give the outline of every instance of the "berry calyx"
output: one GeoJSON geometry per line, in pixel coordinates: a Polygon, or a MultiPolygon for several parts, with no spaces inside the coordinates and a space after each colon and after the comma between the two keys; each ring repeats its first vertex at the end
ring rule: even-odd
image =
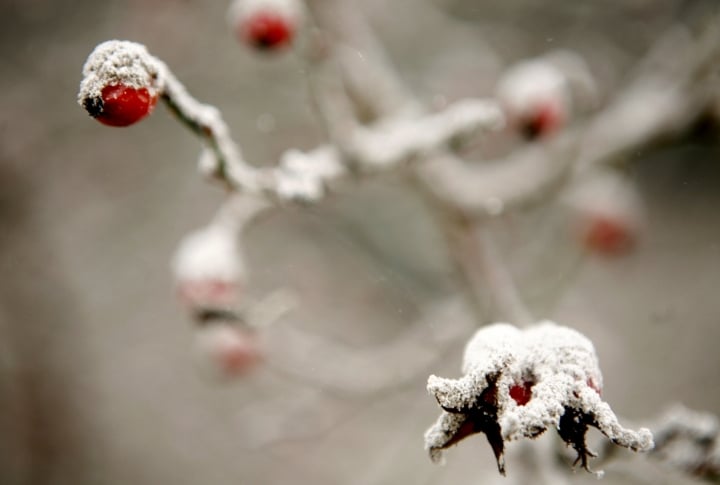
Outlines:
{"type": "Polygon", "coordinates": [[[605,216],[597,215],[589,223],[583,236],[584,245],[589,249],[597,253],[612,256],[624,254],[632,248],[634,244],[634,237],[632,229],[621,220],[605,216]]]}
{"type": "Polygon", "coordinates": [[[120,84],[106,86],[102,89],[100,97],[88,98],[83,99],[83,106],[89,114],[102,123],[109,126],[122,127],[134,124],[150,114],[153,110],[157,102],[157,96],[153,94],[145,87],[136,88],[120,84]]]}
{"type": "Polygon", "coordinates": [[[250,16],[243,21],[239,27],[239,33],[240,38],[254,47],[261,50],[276,50],[285,46],[291,42],[294,35],[294,29],[292,21],[284,15],[270,11],[260,11],[250,16]]]}
{"type": "Polygon", "coordinates": [[[515,384],[510,387],[509,394],[512,399],[520,406],[524,406],[529,402],[532,397],[532,391],[533,383],[527,381],[520,384],[515,384]]]}

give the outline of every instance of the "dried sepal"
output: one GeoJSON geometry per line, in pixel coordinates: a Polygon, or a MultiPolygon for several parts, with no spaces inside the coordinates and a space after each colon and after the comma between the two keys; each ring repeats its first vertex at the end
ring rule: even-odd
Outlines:
{"type": "Polygon", "coordinates": [[[635,431],[622,427],[607,403],[601,399],[602,378],[592,343],[577,331],[548,322],[544,322],[523,331],[509,324],[495,324],[479,330],[466,346],[462,369],[465,376],[458,379],[448,379],[430,376],[427,388],[443,409],[442,415],[425,434],[425,446],[433,461],[441,460],[441,452],[469,435],[481,432],[486,434],[497,460],[499,471],[504,474],[504,441],[536,437],[549,428],[557,429],[562,439],[578,453],[577,463],[589,471],[588,459],[595,455],[586,447],[585,436],[588,426],[596,427],[615,444],[637,451],[647,451],[653,447],[652,434],[645,428],[635,431]]]}

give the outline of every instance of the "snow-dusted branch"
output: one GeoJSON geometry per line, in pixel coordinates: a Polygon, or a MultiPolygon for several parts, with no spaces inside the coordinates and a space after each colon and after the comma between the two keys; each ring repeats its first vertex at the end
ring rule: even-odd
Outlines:
{"type": "Polygon", "coordinates": [[[720,423],[716,415],[692,410],[682,405],[677,405],[668,410],[655,422],[650,424],[655,440],[655,447],[649,456],[690,475],[717,483],[720,482],[720,423]]]}
{"type": "Polygon", "coordinates": [[[712,77],[712,68],[720,63],[720,29],[716,28],[720,14],[715,13],[702,31],[694,35],[683,26],[675,26],[662,37],[639,65],[633,79],[608,106],[591,121],[583,137],[577,168],[583,170],[595,164],[616,162],[622,156],[649,145],[683,132],[707,109],[715,89],[716,82],[712,77]]]}
{"type": "Polygon", "coordinates": [[[84,76],[79,95],[79,101],[92,115],[100,119],[109,114],[114,101],[105,97],[102,90],[109,86],[121,86],[125,88],[151,90],[153,99],[159,95],[184,124],[204,140],[207,147],[200,158],[200,167],[203,172],[221,180],[229,190],[265,196],[280,201],[294,200],[315,201],[323,197],[325,188],[334,180],[347,174],[346,164],[362,171],[392,170],[420,154],[464,139],[480,128],[493,128],[501,123],[500,113],[491,102],[481,100],[458,103],[441,112],[428,115],[409,121],[363,129],[349,134],[348,145],[340,148],[322,147],[304,154],[296,150],[290,150],[283,156],[279,166],[270,168],[257,168],[243,160],[239,146],[232,138],[228,127],[215,107],[201,103],[192,97],[164,63],[149,54],[143,45],[127,41],[108,41],[98,46],[89,57],[83,71],[84,76]]]}
{"type": "Polygon", "coordinates": [[[418,173],[433,194],[446,204],[456,207],[466,213],[478,216],[496,216],[507,211],[543,200],[547,195],[561,186],[569,174],[576,154],[576,138],[573,132],[559,134],[552,139],[542,143],[531,143],[520,147],[504,159],[471,164],[451,154],[445,154],[430,158],[418,165],[418,173]]]}
{"type": "MultiPolygon", "coordinates": [[[[507,209],[535,203],[567,182],[572,183],[575,174],[583,173],[599,165],[625,160],[627,155],[684,132],[692,123],[708,109],[713,100],[712,67],[720,64],[720,32],[716,22],[709,21],[700,33],[693,35],[684,27],[675,26],[661,38],[641,62],[632,77],[608,105],[588,120],[566,128],[565,133],[521,147],[502,159],[471,165],[450,156],[439,160],[429,160],[421,166],[421,174],[433,183],[428,184],[438,197],[467,211],[481,215],[497,213],[499,208],[507,209]]],[[[530,96],[524,90],[520,90],[520,101],[530,96]]],[[[519,83],[513,79],[506,91],[519,83]]],[[[510,94],[501,91],[502,97],[509,98],[510,94]]],[[[510,115],[511,124],[518,115],[510,115]]]]}
{"type": "Polygon", "coordinates": [[[398,75],[384,49],[377,39],[361,11],[362,5],[350,0],[307,0],[308,8],[316,24],[327,39],[325,43],[329,50],[327,55],[337,63],[345,90],[349,96],[360,119],[366,122],[371,122],[382,119],[418,116],[421,111],[421,107],[408,90],[398,75]]]}
{"type": "Polygon", "coordinates": [[[229,129],[216,108],[199,102],[192,97],[164,63],[150,54],[143,45],[127,41],[110,40],[98,45],[89,56],[83,68],[83,78],[77,100],[92,116],[116,126],[124,126],[136,122],[150,112],[159,95],[183,123],[204,140],[211,155],[203,157],[203,171],[219,179],[229,188],[243,187],[254,193],[262,188],[260,173],[245,162],[238,146],[231,138],[229,129]],[[132,97],[140,90],[151,98],[150,106],[136,118],[125,118],[126,114],[137,107],[137,97],[132,97]],[[108,92],[116,87],[120,92],[108,92]]]}
{"type": "MultiPolygon", "coordinates": [[[[717,416],[711,413],[692,410],[681,404],[675,404],[655,418],[645,422],[653,435],[655,446],[646,456],[648,462],[658,462],[667,469],[671,469],[684,475],[712,483],[720,483],[720,422],[717,416]]],[[[599,450],[598,460],[604,463],[614,462],[617,458],[614,447],[606,445],[599,450]]],[[[635,465],[638,460],[632,460],[631,465],[635,465]]]]}
{"type": "Polygon", "coordinates": [[[378,170],[399,165],[408,161],[429,156],[441,149],[461,144],[481,130],[490,131],[496,130],[503,125],[503,116],[496,102],[484,99],[466,99],[452,104],[442,111],[425,115],[417,118],[380,121],[367,128],[361,127],[353,135],[348,146],[343,147],[358,166],[365,169],[378,170]]]}
{"type": "Polygon", "coordinates": [[[283,351],[269,364],[275,371],[315,387],[320,387],[332,394],[347,396],[368,396],[399,389],[409,383],[413,383],[461,340],[474,323],[468,320],[464,307],[457,299],[437,303],[423,309],[423,316],[394,338],[382,344],[366,348],[358,348],[298,329],[286,328],[273,337],[273,342],[283,351]]]}

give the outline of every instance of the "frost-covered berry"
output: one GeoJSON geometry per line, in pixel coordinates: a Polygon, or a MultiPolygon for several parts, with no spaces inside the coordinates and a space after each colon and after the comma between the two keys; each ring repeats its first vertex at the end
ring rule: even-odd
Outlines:
{"type": "Polygon", "coordinates": [[[635,242],[635,230],[628,221],[622,218],[614,218],[607,215],[598,214],[592,216],[587,223],[582,235],[581,235],[584,246],[594,252],[599,254],[610,255],[620,255],[629,251],[633,246],[635,242]]]}
{"type": "Polygon", "coordinates": [[[90,115],[102,123],[111,126],[129,126],[143,119],[153,111],[159,95],[163,88],[162,64],[148,53],[144,46],[133,42],[112,40],[102,43],[95,48],[88,58],[83,68],[83,75],[78,96],[78,102],[90,115]]]}
{"type": "Polygon", "coordinates": [[[570,88],[565,76],[557,67],[543,59],[523,61],[507,70],[497,84],[497,96],[506,111],[510,126],[528,139],[533,139],[550,135],[558,131],[566,124],[570,114],[571,104],[570,88]]]}
{"type": "Polygon", "coordinates": [[[206,372],[210,377],[224,379],[242,376],[251,370],[262,361],[262,352],[256,337],[254,333],[229,323],[221,322],[212,322],[198,328],[195,341],[195,351],[197,360],[202,370],[206,372]]]}
{"type": "Polygon", "coordinates": [[[211,225],[187,235],[181,242],[175,254],[172,265],[175,276],[178,296],[185,305],[191,308],[226,308],[236,305],[240,297],[240,292],[245,276],[245,264],[240,251],[237,234],[233,228],[220,225],[211,225]]]}
{"type": "Polygon", "coordinates": [[[302,5],[296,0],[236,0],[231,7],[229,15],[232,27],[238,39],[259,50],[272,51],[280,49],[291,44],[302,21],[302,5]]]}

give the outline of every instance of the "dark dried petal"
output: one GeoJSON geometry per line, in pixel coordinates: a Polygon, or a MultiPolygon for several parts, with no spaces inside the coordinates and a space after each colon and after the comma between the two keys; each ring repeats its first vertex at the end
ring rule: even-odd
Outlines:
{"type": "Polygon", "coordinates": [[[569,407],[565,407],[565,411],[559,422],[558,431],[560,436],[567,444],[572,446],[579,455],[572,465],[576,466],[579,462],[584,470],[591,472],[593,471],[589,468],[588,457],[598,456],[587,448],[585,437],[587,430],[589,426],[597,426],[593,417],[577,409],[569,407]]]}

